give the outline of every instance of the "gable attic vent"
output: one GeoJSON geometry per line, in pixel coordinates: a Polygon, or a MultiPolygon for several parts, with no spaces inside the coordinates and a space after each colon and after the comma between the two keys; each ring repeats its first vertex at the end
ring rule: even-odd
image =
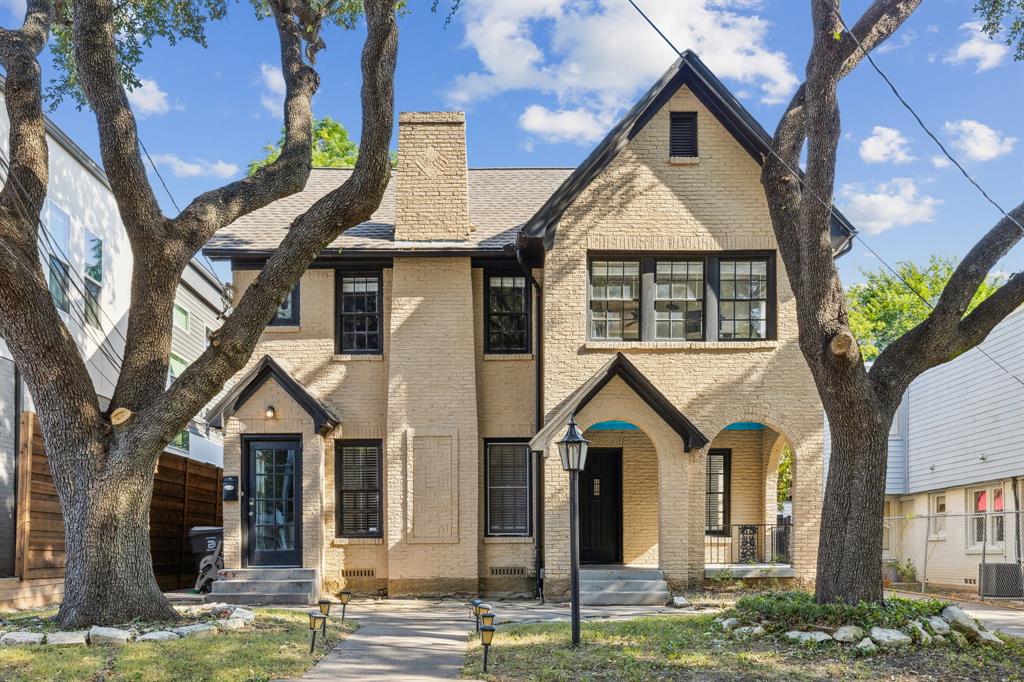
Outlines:
{"type": "Polygon", "coordinates": [[[684,157],[694,158],[698,156],[697,135],[697,112],[670,112],[670,148],[669,153],[670,157],[684,157]]]}

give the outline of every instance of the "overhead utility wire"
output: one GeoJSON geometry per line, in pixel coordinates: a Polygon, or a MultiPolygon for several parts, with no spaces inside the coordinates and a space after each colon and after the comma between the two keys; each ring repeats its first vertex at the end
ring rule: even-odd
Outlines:
{"type": "MultiPolygon", "coordinates": [[[[864,246],[897,278],[914,294],[924,302],[930,309],[934,310],[934,304],[909,283],[901,274],[886,261],[872,248],[867,243],[855,230],[851,235],[864,246]]],[[[633,0],[628,1],[647,22],[665,41],[678,56],[682,57],[682,54],[667,37],[633,0]]],[[[980,345],[975,345],[976,349],[1018,383],[1024,386],[1024,380],[1017,376],[983,349],[980,345]]],[[[826,202],[811,188],[802,182],[802,189],[807,191],[812,196],[835,218],[839,218],[835,208],[830,203],[826,202]]],[[[782,158],[778,154],[770,144],[767,148],[772,156],[777,160],[795,177],[800,177],[800,173],[795,170],[782,158]]],[[[1008,218],[1020,227],[1020,223],[1007,214],[993,201],[987,195],[968,175],[969,180],[978,187],[989,201],[1008,218]]],[[[948,153],[943,146],[943,151],[962,170],[961,166],[948,153]]]]}

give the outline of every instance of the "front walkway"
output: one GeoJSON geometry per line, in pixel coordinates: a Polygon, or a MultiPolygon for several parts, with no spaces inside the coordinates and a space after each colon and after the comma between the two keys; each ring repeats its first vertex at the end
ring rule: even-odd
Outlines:
{"type": "Polygon", "coordinates": [[[953,602],[971,617],[977,619],[988,629],[1018,637],[1024,638],[1024,610],[1011,604],[1005,606],[967,601],[962,602],[939,595],[924,595],[917,593],[892,590],[887,590],[887,594],[914,599],[924,599],[935,598],[953,602]]]}

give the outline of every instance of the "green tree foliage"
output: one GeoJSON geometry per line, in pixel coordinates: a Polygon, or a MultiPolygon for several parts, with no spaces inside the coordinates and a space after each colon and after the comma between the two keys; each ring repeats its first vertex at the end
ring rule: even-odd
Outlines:
{"type": "MultiPolygon", "coordinates": [[[[313,130],[313,143],[311,163],[313,167],[342,168],[353,168],[358,157],[358,145],[350,139],[347,131],[343,125],[329,117],[314,119],[313,130]]],[[[284,132],[283,127],[278,143],[264,146],[266,154],[262,159],[254,160],[248,164],[248,174],[252,175],[260,168],[269,164],[277,159],[284,143],[284,132]]]]}
{"type": "MultiPolygon", "coordinates": [[[[912,262],[899,261],[895,267],[900,278],[883,269],[862,272],[867,278],[865,282],[851,286],[847,291],[850,327],[860,346],[862,355],[866,361],[874,360],[886,346],[923,321],[931,309],[914,291],[919,292],[931,305],[935,304],[955,269],[957,260],[933,255],[924,268],[912,262]]],[[[1002,277],[995,275],[987,278],[978,289],[967,311],[972,310],[999,287],[1003,281],[1002,277]]]]}
{"type": "Polygon", "coordinates": [[[1002,38],[1006,45],[1015,49],[1015,60],[1019,61],[1024,60],[1024,0],[977,0],[973,11],[983,19],[982,31],[992,39],[1002,38]]]}
{"type": "Polygon", "coordinates": [[[777,496],[778,510],[783,511],[783,503],[791,500],[793,479],[793,453],[789,446],[785,445],[781,454],[778,466],[777,483],[777,496]]]}

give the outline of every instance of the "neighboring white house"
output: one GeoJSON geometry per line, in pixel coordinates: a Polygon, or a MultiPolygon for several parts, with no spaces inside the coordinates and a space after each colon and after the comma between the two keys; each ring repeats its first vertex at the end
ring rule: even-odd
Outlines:
{"type": "MultiPolygon", "coordinates": [[[[998,325],[978,349],[973,349],[952,361],[924,373],[913,382],[904,397],[890,432],[885,511],[886,523],[882,557],[893,566],[887,576],[894,581],[927,583],[928,588],[978,591],[982,564],[989,575],[986,594],[1013,593],[1020,596],[1024,534],[1024,383],[1024,307],[998,325]]],[[[830,445],[826,442],[826,465],[830,445]]]]}
{"type": "MultiPolygon", "coordinates": [[[[100,401],[105,407],[113,393],[123,352],[131,292],[132,254],[107,178],[95,162],[47,118],[50,167],[48,197],[41,216],[40,253],[51,291],[62,319],[81,350],[100,401]]],[[[0,578],[11,575],[14,558],[18,424],[20,412],[33,410],[32,400],[4,342],[0,338],[0,578]]],[[[176,297],[171,374],[178,373],[204,350],[208,332],[219,327],[226,298],[223,285],[210,269],[195,260],[185,269],[176,297]]],[[[168,450],[221,467],[222,449],[220,432],[210,428],[201,414],[168,450]]],[[[9,159],[8,118],[0,112],[0,155],[9,159]]],[[[0,90],[0,110],[5,111],[0,90]]]]}

